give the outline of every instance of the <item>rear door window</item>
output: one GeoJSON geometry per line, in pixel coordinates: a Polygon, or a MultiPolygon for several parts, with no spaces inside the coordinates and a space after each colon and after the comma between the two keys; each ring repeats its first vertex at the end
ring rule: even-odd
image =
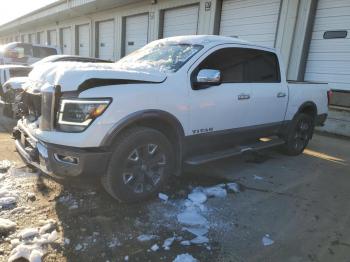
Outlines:
{"type": "Polygon", "coordinates": [[[278,59],[274,53],[262,50],[245,48],[238,48],[224,48],[216,51],[208,56],[199,66],[197,70],[198,71],[202,69],[213,69],[220,70],[222,83],[273,83],[280,82],[280,73],[278,59]]]}

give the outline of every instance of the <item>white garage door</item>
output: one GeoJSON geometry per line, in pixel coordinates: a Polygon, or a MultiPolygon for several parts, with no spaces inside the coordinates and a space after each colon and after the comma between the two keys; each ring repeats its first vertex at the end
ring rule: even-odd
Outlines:
{"type": "Polygon", "coordinates": [[[98,57],[102,59],[109,60],[115,60],[114,43],[115,36],[114,31],[114,22],[112,19],[111,21],[107,21],[101,22],[98,23],[98,57]]]}
{"type": "Polygon", "coordinates": [[[38,32],[37,37],[37,43],[40,44],[44,45],[45,43],[45,39],[44,32],[38,32]]]}
{"type": "Polygon", "coordinates": [[[36,37],[35,33],[31,33],[33,34],[29,34],[29,43],[33,43],[32,44],[36,43],[36,37]]]}
{"type": "Polygon", "coordinates": [[[85,24],[87,25],[82,25],[78,26],[78,55],[88,57],[90,56],[90,28],[89,24],[85,24]]]}
{"type": "Polygon", "coordinates": [[[56,30],[52,30],[48,31],[48,39],[49,37],[48,41],[49,45],[56,46],[57,46],[57,35],[56,30]]]}
{"type": "Polygon", "coordinates": [[[273,47],[275,43],[278,19],[280,10],[281,0],[223,0],[220,25],[220,35],[231,36],[238,37],[245,40],[265,46],[273,47]]]}
{"type": "Polygon", "coordinates": [[[125,23],[125,55],[126,55],[142,47],[147,44],[148,40],[148,25],[149,23],[148,18],[148,14],[143,14],[145,15],[139,15],[135,16],[127,17],[125,23]]]}
{"type": "Polygon", "coordinates": [[[305,76],[305,80],[314,81],[320,81],[329,82],[332,89],[346,90],[350,90],[350,0],[340,0],[336,1],[332,0],[319,0],[317,8],[307,62],[305,76]]]}
{"type": "Polygon", "coordinates": [[[61,38],[62,36],[61,43],[62,46],[61,46],[63,54],[71,54],[72,52],[71,34],[71,28],[62,28],[61,31],[61,38]]]}
{"type": "Polygon", "coordinates": [[[164,12],[163,36],[163,38],[174,36],[183,35],[193,35],[197,34],[198,26],[198,18],[199,8],[198,4],[193,6],[190,6],[172,9],[166,10],[164,12]]]}

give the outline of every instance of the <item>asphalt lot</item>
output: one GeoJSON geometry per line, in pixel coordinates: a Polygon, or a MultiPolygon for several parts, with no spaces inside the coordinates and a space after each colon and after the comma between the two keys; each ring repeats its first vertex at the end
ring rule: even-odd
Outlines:
{"type": "Polygon", "coordinates": [[[0,117],[0,161],[5,159],[17,162],[10,178],[13,185],[20,193],[17,205],[25,207],[29,211],[13,216],[10,209],[0,210],[0,217],[8,218],[17,223],[17,230],[11,235],[0,238],[0,261],[7,261],[12,248],[10,242],[17,232],[24,228],[37,226],[38,220],[51,218],[56,221],[59,238],[55,243],[45,247],[48,253],[42,257],[44,261],[132,261],[172,261],[178,254],[187,253],[201,261],[285,261],[289,262],[306,261],[350,261],[350,140],[317,134],[311,142],[307,150],[299,157],[289,157],[281,154],[275,149],[219,161],[196,168],[187,168],[182,177],[174,179],[164,192],[170,199],[166,202],[156,199],[143,203],[128,205],[116,203],[96,184],[73,181],[66,183],[59,183],[26,168],[15,152],[9,132],[13,123],[7,119],[0,117]],[[176,240],[167,251],[161,247],[165,239],[175,236],[184,240],[191,237],[175,219],[183,207],[187,194],[196,186],[206,187],[229,182],[237,182],[240,186],[240,193],[230,193],[224,198],[210,198],[205,204],[202,215],[209,221],[208,244],[184,246],[176,240]],[[142,234],[157,235],[155,239],[143,242],[136,240],[142,234]],[[274,242],[271,246],[263,246],[262,239],[267,233],[274,242]],[[29,192],[35,193],[35,200],[28,200],[25,195],[29,192]],[[149,250],[155,243],[161,248],[157,251],[149,250]]]}

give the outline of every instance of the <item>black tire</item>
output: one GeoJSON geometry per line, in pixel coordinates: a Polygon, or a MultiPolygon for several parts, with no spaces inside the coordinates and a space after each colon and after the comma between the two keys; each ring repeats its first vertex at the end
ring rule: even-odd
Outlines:
{"type": "Polygon", "coordinates": [[[286,143],[283,147],[283,152],[291,156],[296,156],[302,153],[308,144],[308,143],[312,136],[314,129],[314,119],[308,114],[301,113],[296,115],[292,121],[289,127],[288,132],[286,136],[286,143]]]}
{"type": "Polygon", "coordinates": [[[118,139],[114,145],[114,151],[111,157],[107,172],[102,177],[102,184],[107,192],[114,198],[122,202],[135,202],[147,199],[155,195],[167,181],[170,175],[173,171],[174,161],[174,154],[172,146],[167,137],[160,132],[151,128],[141,127],[136,127],[125,131],[118,139]]]}

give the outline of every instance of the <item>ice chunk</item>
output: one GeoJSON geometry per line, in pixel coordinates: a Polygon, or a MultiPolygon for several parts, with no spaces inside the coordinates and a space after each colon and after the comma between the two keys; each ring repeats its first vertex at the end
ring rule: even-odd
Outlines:
{"type": "Polygon", "coordinates": [[[58,234],[56,230],[53,230],[50,235],[49,235],[47,239],[49,243],[50,242],[51,243],[57,240],[58,238],[58,234]]]}
{"type": "Polygon", "coordinates": [[[190,242],[194,244],[204,244],[209,242],[209,239],[207,237],[203,236],[197,236],[197,237],[191,240],[190,242]]]}
{"type": "Polygon", "coordinates": [[[193,192],[188,195],[188,199],[190,199],[193,203],[197,204],[201,204],[203,203],[207,200],[207,196],[202,192],[193,192]]]}
{"type": "Polygon", "coordinates": [[[142,242],[149,241],[158,237],[154,235],[143,234],[137,237],[138,242],[139,241],[142,242]]]}
{"type": "Polygon", "coordinates": [[[80,251],[83,247],[81,244],[77,244],[75,247],[76,252],[77,251],[80,251]]]}
{"type": "Polygon", "coordinates": [[[125,261],[129,261],[129,256],[125,256],[124,259],[125,261]]]}
{"type": "Polygon", "coordinates": [[[8,219],[6,219],[0,218],[0,234],[7,234],[12,231],[16,229],[16,223],[8,219]]]}
{"type": "Polygon", "coordinates": [[[240,189],[238,184],[237,183],[233,183],[234,182],[230,183],[227,183],[227,186],[228,190],[232,191],[232,192],[236,193],[240,192],[240,189]]]}
{"type": "Polygon", "coordinates": [[[108,247],[111,248],[113,248],[117,246],[120,246],[121,245],[120,241],[116,238],[114,238],[108,243],[108,247]]]}
{"type": "Polygon", "coordinates": [[[253,176],[255,180],[263,180],[264,178],[260,176],[256,175],[253,176]]]}
{"type": "Polygon", "coordinates": [[[207,219],[202,216],[203,215],[198,214],[196,210],[185,210],[185,211],[177,215],[177,218],[178,222],[184,225],[194,226],[198,225],[199,226],[204,226],[208,224],[208,223],[207,219]]]}
{"type": "Polygon", "coordinates": [[[36,236],[40,233],[39,232],[37,228],[29,228],[22,230],[19,234],[19,236],[23,239],[25,239],[36,236]]]}
{"type": "Polygon", "coordinates": [[[173,237],[166,239],[163,244],[163,248],[166,250],[169,250],[171,245],[172,245],[176,238],[177,237],[173,237]]]}
{"type": "Polygon", "coordinates": [[[50,220],[50,222],[44,225],[39,229],[39,233],[42,234],[43,234],[52,229],[55,227],[55,223],[52,223],[50,220]]]}
{"type": "Polygon", "coordinates": [[[12,262],[17,260],[21,258],[23,258],[29,260],[29,259],[32,249],[31,247],[23,244],[21,244],[19,245],[11,251],[10,256],[8,260],[8,262],[12,262]]]}
{"type": "Polygon", "coordinates": [[[0,206],[7,206],[15,204],[17,202],[15,197],[9,196],[5,197],[1,197],[0,200],[0,206]]]}
{"type": "Polygon", "coordinates": [[[204,189],[204,193],[209,197],[222,197],[222,198],[227,196],[227,191],[224,189],[218,186],[214,186],[212,187],[206,188],[204,189]]]}
{"type": "Polygon", "coordinates": [[[151,248],[151,250],[155,252],[155,251],[159,250],[159,246],[156,244],[154,244],[151,248]]]}
{"type": "Polygon", "coordinates": [[[274,242],[270,237],[269,234],[267,234],[262,238],[262,242],[264,246],[269,246],[275,243],[274,242]]]}
{"type": "Polygon", "coordinates": [[[181,241],[180,244],[186,246],[188,246],[192,243],[188,240],[183,240],[185,241],[181,241]]]}
{"type": "Polygon", "coordinates": [[[29,257],[29,262],[41,262],[41,259],[43,255],[44,255],[42,251],[38,249],[34,249],[31,253],[29,257]]]}
{"type": "Polygon", "coordinates": [[[191,255],[187,253],[179,255],[172,261],[175,262],[198,262],[198,260],[196,259],[191,255]]]}
{"type": "Polygon", "coordinates": [[[64,238],[64,243],[65,245],[69,245],[70,243],[70,239],[68,238],[64,238]]]}
{"type": "Polygon", "coordinates": [[[184,227],[183,230],[185,230],[195,235],[196,236],[203,236],[207,234],[208,232],[208,228],[204,227],[191,227],[193,228],[184,227]]]}
{"type": "Polygon", "coordinates": [[[15,239],[11,240],[10,244],[11,242],[11,247],[13,248],[19,245],[20,243],[19,239],[15,239]]]}
{"type": "Polygon", "coordinates": [[[166,201],[170,198],[165,194],[163,193],[159,193],[158,196],[161,200],[166,201]]]}

